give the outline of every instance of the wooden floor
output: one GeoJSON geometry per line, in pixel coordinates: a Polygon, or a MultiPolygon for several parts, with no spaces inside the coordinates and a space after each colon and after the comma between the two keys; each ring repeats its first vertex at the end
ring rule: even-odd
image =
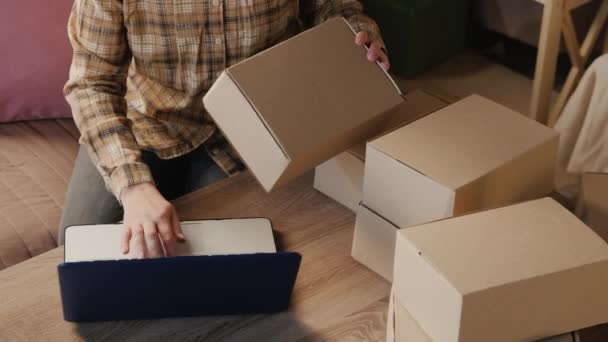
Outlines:
{"type": "Polygon", "coordinates": [[[389,284],[377,275],[355,262],[350,256],[355,215],[312,188],[312,173],[271,194],[267,195],[248,172],[238,176],[182,198],[175,203],[183,220],[212,218],[267,217],[272,219],[280,249],[298,252],[303,255],[301,271],[298,277],[290,311],[275,315],[173,319],[146,321],[74,324],[63,321],[55,266],[63,260],[62,249],[57,249],[0,272],[0,341],[250,341],[382,341],[385,337],[386,312],[388,306],[389,284]]]}
{"type": "Polygon", "coordinates": [[[470,51],[454,57],[442,64],[436,66],[410,79],[397,79],[397,83],[405,90],[412,90],[420,88],[428,90],[452,102],[474,93],[486,97],[523,114],[527,115],[529,111],[533,80],[506,67],[495,63],[474,52],[470,51]]]}

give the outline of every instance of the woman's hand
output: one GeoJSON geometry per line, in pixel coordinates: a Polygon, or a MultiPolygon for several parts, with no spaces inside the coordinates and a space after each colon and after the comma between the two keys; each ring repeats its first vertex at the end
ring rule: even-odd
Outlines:
{"type": "Polygon", "coordinates": [[[122,250],[124,254],[129,253],[131,257],[140,259],[149,258],[155,258],[175,255],[176,242],[185,240],[177,213],[171,203],[164,198],[153,184],[143,183],[128,187],[121,192],[121,199],[124,209],[124,231],[122,239],[122,250]]]}
{"type": "Polygon", "coordinates": [[[362,31],[357,34],[355,39],[355,43],[360,46],[369,46],[367,57],[370,62],[379,62],[381,66],[384,70],[388,71],[390,67],[390,63],[385,48],[381,40],[375,40],[371,41],[367,32],[362,31]]]}

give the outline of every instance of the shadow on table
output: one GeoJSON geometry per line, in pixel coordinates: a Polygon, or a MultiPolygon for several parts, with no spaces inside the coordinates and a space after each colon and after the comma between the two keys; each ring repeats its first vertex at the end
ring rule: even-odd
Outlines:
{"type": "Polygon", "coordinates": [[[314,333],[311,328],[299,321],[291,311],[272,315],[224,316],[198,317],[139,321],[124,321],[74,324],[74,329],[84,341],[188,341],[275,341],[279,342],[303,340],[308,341],[318,341],[322,339],[314,333]]]}

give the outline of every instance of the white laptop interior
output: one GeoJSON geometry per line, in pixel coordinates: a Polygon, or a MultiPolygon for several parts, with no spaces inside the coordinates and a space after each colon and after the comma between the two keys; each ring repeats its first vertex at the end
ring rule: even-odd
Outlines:
{"type": "MultiPolygon", "coordinates": [[[[177,244],[176,256],[225,255],[265,253],[276,253],[276,248],[272,232],[272,224],[267,218],[253,218],[251,219],[234,219],[191,221],[181,223],[182,230],[186,238],[186,242],[177,244]]],[[[120,224],[114,225],[97,225],[75,226],[68,227],[65,232],[65,262],[129,259],[129,255],[123,254],[121,250],[121,239],[124,227],[120,224]]]]}

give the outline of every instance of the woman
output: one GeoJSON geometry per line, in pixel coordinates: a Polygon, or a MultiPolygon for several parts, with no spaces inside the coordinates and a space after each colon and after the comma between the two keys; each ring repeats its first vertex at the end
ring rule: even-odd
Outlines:
{"type": "Polygon", "coordinates": [[[370,46],[368,58],[371,62],[379,61],[386,70],[390,66],[376,24],[362,13],[362,5],[356,0],[187,0],[163,1],[127,0],[75,0],[68,28],[74,52],[69,81],[65,87],[65,93],[81,135],[81,147],[69,186],[59,234],[62,244],[64,229],[71,225],[112,223],[124,220],[123,252],[139,258],[169,256],[174,254],[176,241],[184,239],[177,215],[169,200],[239,171],[243,166],[203,107],[202,97],[224,69],[293,35],[301,28],[319,24],[334,16],[344,16],[358,32],[354,43],[370,46]]]}

